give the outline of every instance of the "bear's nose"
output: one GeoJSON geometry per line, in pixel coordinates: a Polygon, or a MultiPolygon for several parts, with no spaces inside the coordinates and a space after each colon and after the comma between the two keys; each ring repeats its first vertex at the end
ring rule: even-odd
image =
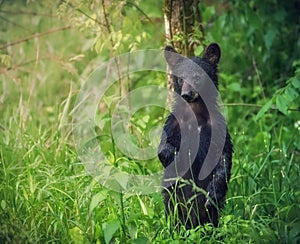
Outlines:
{"type": "Polygon", "coordinates": [[[197,96],[197,94],[192,90],[187,91],[182,92],[181,97],[189,103],[194,101],[197,96]]]}

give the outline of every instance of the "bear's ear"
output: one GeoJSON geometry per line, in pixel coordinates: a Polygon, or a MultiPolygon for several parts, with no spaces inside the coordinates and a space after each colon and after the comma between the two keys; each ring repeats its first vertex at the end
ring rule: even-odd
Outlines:
{"type": "Polygon", "coordinates": [[[172,47],[170,46],[166,46],[164,54],[165,56],[165,58],[169,66],[170,65],[172,67],[179,63],[181,59],[182,59],[180,54],[172,47]]]}
{"type": "Polygon", "coordinates": [[[204,53],[203,58],[207,59],[211,64],[217,65],[220,59],[221,55],[221,51],[219,45],[216,43],[212,43],[205,49],[204,53]]]}

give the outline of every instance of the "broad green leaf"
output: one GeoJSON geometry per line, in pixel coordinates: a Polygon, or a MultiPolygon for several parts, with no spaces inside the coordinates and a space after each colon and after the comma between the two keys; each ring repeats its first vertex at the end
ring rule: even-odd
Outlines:
{"type": "Polygon", "coordinates": [[[194,52],[196,56],[200,56],[203,51],[203,47],[200,45],[196,47],[194,51],[194,52]]]}
{"type": "Polygon", "coordinates": [[[98,204],[104,200],[105,200],[107,195],[106,192],[100,192],[98,193],[92,197],[92,198],[90,203],[89,212],[91,215],[91,213],[98,204]]]}
{"type": "Polygon", "coordinates": [[[229,85],[228,88],[233,91],[240,91],[241,89],[241,85],[238,83],[233,83],[229,85]]]}
{"type": "Polygon", "coordinates": [[[272,104],[272,99],[268,101],[260,110],[257,114],[254,119],[256,121],[259,119],[268,111],[272,104]]]}
{"type": "Polygon", "coordinates": [[[285,95],[288,97],[289,101],[293,101],[295,98],[299,97],[299,93],[290,85],[289,84],[285,91],[285,95]]]}
{"type": "Polygon", "coordinates": [[[287,115],[288,103],[287,99],[283,96],[280,95],[276,97],[276,105],[280,112],[281,112],[286,115],[287,115]]]}
{"type": "Polygon", "coordinates": [[[69,233],[70,237],[73,242],[73,243],[77,244],[81,244],[84,243],[83,234],[83,233],[79,227],[75,226],[74,228],[70,229],[69,228],[69,233]]]}
{"type": "Polygon", "coordinates": [[[300,77],[293,77],[292,79],[291,77],[291,82],[294,87],[296,88],[300,88],[300,77]]]}
{"type": "Polygon", "coordinates": [[[276,35],[276,31],[273,27],[273,29],[269,29],[265,35],[264,36],[264,41],[267,49],[270,50],[271,47],[273,42],[276,35]]]}
{"type": "Polygon", "coordinates": [[[133,240],[133,244],[145,244],[150,243],[147,237],[138,237],[137,239],[133,240]]]}
{"type": "Polygon", "coordinates": [[[300,224],[296,223],[294,224],[297,226],[293,226],[290,231],[289,234],[290,239],[293,239],[297,238],[298,235],[299,237],[300,233],[300,224]]]}
{"type": "Polygon", "coordinates": [[[129,179],[129,175],[126,173],[122,172],[118,172],[114,174],[114,177],[115,179],[120,185],[123,189],[126,189],[127,184],[129,179]]]}
{"type": "Polygon", "coordinates": [[[110,243],[111,240],[113,236],[120,227],[120,223],[119,220],[111,220],[113,221],[106,222],[102,224],[102,228],[103,228],[105,242],[106,244],[110,243]]]}
{"type": "Polygon", "coordinates": [[[1,200],[1,207],[4,211],[6,207],[6,202],[3,200],[1,200]]]}
{"type": "Polygon", "coordinates": [[[126,223],[128,224],[126,225],[130,236],[131,238],[132,239],[136,239],[137,237],[138,228],[135,222],[128,222],[130,223],[126,223]]]}

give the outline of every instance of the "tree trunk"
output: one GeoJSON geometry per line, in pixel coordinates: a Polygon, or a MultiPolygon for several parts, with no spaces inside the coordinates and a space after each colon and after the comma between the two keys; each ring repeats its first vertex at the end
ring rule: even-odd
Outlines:
{"type": "MultiPolygon", "coordinates": [[[[199,8],[200,0],[165,0],[164,15],[166,36],[166,40],[167,44],[172,46],[180,53],[185,56],[194,56],[194,50],[196,46],[204,44],[204,31],[202,23],[201,13],[199,8]]],[[[171,77],[168,75],[168,88],[172,91],[173,86],[171,77]]]]}
{"type": "Polygon", "coordinates": [[[199,8],[200,0],[165,0],[165,16],[164,14],[165,21],[166,39],[168,44],[174,47],[182,54],[186,56],[194,56],[194,50],[197,45],[203,45],[204,37],[204,30],[202,24],[201,13],[199,8]]]}

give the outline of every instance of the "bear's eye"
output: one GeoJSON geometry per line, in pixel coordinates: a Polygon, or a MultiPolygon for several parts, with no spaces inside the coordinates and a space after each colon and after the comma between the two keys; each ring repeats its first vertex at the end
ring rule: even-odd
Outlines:
{"type": "Polygon", "coordinates": [[[183,83],[183,79],[179,77],[177,80],[178,85],[182,85],[183,83]]]}

